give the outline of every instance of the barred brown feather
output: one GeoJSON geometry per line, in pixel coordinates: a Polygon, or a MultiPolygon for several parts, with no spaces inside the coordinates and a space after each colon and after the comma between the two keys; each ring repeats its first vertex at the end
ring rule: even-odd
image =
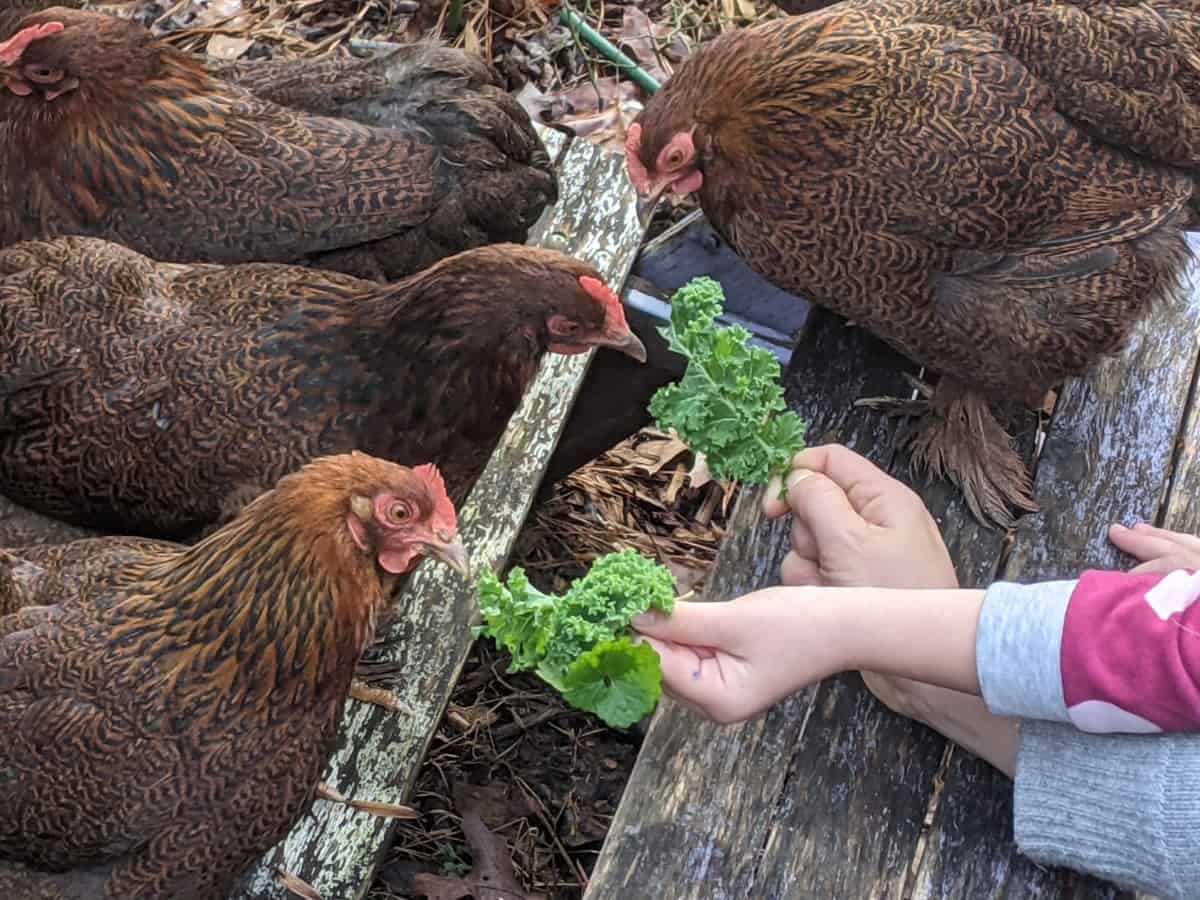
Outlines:
{"type": "Polygon", "coordinates": [[[552,165],[526,114],[496,83],[496,75],[476,59],[436,45],[413,45],[372,61],[335,60],[302,75],[304,60],[225,68],[228,81],[214,76],[198,59],[158,41],[137,23],[98,13],[56,8],[27,15],[16,28],[61,21],[64,31],[32,42],[24,51],[21,63],[59,69],[79,87],[54,97],[55,84],[30,84],[27,97],[0,88],[0,243],[69,233],[105,237],[164,261],[319,263],[373,277],[399,278],[463,249],[499,241],[520,241],[557,191],[552,165]],[[319,88],[335,76],[368,94],[337,102],[319,88]]]}
{"type": "MultiPolygon", "coordinates": [[[[944,378],[933,407],[939,415],[966,415],[979,426],[956,430],[962,441],[989,432],[987,402],[1003,407],[1014,399],[1038,406],[1047,389],[1119,348],[1155,299],[1171,295],[1189,259],[1182,232],[1195,221],[1200,154],[1200,4],[1193,0],[1076,0],[847,0],[819,11],[725,33],[690,58],[645,108],[631,132],[631,175],[645,188],[670,174],[659,169],[660,155],[679,134],[695,148],[688,165],[702,174],[699,197],[709,220],[754,269],[781,287],[848,317],[944,378]]],[[[995,473],[1024,470],[1003,441],[965,453],[941,453],[941,437],[917,441],[921,461],[960,460],[948,466],[981,516],[1008,521],[1004,501],[1028,506],[1026,487],[995,473]]]]}

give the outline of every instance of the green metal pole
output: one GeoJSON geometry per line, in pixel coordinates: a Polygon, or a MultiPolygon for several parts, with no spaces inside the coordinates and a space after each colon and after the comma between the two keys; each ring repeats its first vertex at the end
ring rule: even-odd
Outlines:
{"type": "Polygon", "coordinates": [[[568,7],[564,6],[560,14],[560,21],[585,41],[626,72],[631,80],[650,94],[658,92],[661,86],[658,81],[638,65],[629,57],[589,25],[576,13],[568,7]]]}

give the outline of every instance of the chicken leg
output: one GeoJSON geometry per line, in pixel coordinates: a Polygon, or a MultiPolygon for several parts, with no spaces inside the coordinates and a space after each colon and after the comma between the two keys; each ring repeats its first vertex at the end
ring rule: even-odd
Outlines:
{"type": "Polygon", "coordinates": [[[1011,437],[996,418],[985,397],[944,376],[934,388],[905,373],[905,377],[917,388],[918,396],[912,399],[889,397],[862,398],[854,405],[870,408],[888,415],[918,418],[901,440],[910,453],[913,469],[937,479],[947,477],[959,487],[970,510],[979,520],[1007,529],[1015,523],[1012,509],[1030,513],[1036,510],[1029,471],[1014,449],[1011,437]]]}

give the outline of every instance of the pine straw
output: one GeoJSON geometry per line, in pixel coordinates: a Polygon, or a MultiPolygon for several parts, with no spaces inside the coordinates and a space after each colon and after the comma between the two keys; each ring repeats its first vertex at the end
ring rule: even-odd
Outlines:
{"type": "MultiPolygon", "coordinates": [[[[460,783],[498,785],[491,815],[484,821],[510,846],[516,871],[526,888],[557,900],[580,898],[638,752],[640,732],[618,733],[566,705],[562,698],[533,675],[507,673],[508,656],[484,640],[475,646],[434,737],[411,802],[423,814],[419,820],[400,823],[392,852],[368,900],[409,897],[404,888],[415,871],[442,871],[448,861],[469,859],[453,797],[460,783]]],[[[541,589],[559,592],[598,556],[620,547],[633,547],[671,566],[682,592],[702,585],[711,569],[735,492],[711,483],[694,489],[686,481],[693,458],[683,445],[658,431],[644,430],[556,485],[530,515],[513,557],[541,589]]]]}
{"type": "Polygon", "coordinates": [[[551,495],[531,512],[513,556],[541,588],[561,592],[572,579],[579,577],[598,556],[629,546],[670,566],[683,593],[701,585],[723,535],[723,522],[736,493],[712,482],[698,489],[689,486],[688,474],[694,458],[681,441],[647,428],[555,486],[551,495]]]}

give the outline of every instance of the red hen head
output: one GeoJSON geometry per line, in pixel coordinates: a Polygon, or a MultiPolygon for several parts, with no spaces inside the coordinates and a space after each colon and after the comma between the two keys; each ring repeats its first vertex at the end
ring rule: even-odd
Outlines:
{"type": "Polygon", "coordinates": [[[437,307],[442,331],[471,336],[469,340],[494,346],[496,341],[506,342],[524,358],[546,351],[563,354],[580,354],[597,347],[612,348],[644,363],[646,356],[645,346],[630,329],[620,299],[594,267],[553,250],[514,244],[496,244],[456,254],[412,278],[402,288],[414,294],[426,294],[437,307]]]}
{"type": "Polygon", "coordinates": [[[90,99],[111,98],[136,90],[159,73],[164,49],[148,30],[134,22],[104,14],[58,7],[43,10],[25,18],[14,35],[0,43],[0,77],[9,93],[20,97],[51,102],[64,96],[86,93],[90,99]]]}
{"type": "Polygon", "coordinates": [[[402,574],[412,569],[422,556],[428,554],[449,565],[465,577],[470,575],[469,561],[464,548],[457,536],[457,516],[441,475],[434,465],[428,464],[410,469],[392,464],[355,452],[348,456],[356,465],[375,465],[381,475],[350,496],[346,523],[355,544],[362,552],[373,554],[380,568],[391,574],[402,574]]]}

